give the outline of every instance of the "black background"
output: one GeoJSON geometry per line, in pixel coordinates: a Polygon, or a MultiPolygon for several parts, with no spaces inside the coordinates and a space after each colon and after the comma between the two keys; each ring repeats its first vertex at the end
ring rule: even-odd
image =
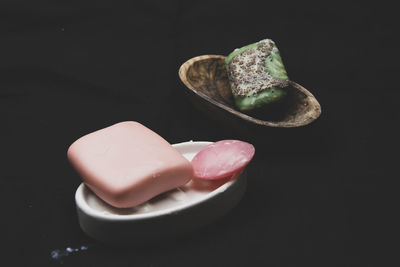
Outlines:
{"type": "Polygon", "coordinates": [[[397,83],[398,69],[397,14],[395,8],[381,4],[353,3],[342,4],[271,1],[256,2],[248,1],[149,1],[118,3],[98,1],[91,3],[65,1],[31,2],[25,5],[2,1],[0,5],[0,176],[2,261],[11,260],[6,266],[207,266],[380,266],[397,251],[388,244],[395,240],[390,227],[398,210],[394,201],[397,190],[393,183],[398,156],[390,156],[396,149],[399,92],[397,83]],[[248,168],[248,189],[240,204],[226,216],[213,224],[180,238],[137,247],[116,248],[100,244],[84,235],[78,225],[73,195],[80,181],[66,159],[66,150],[75,139],[90,132],[124,120],[140,121],[172,143],[193,140],[217,140],[235,138],[255,142],[256,156],[248,168]],[[271,38],[277,43],[290,77],[310,90],[321,104],[323,113],[317,121],[301,130],[289,129],[282,134],[243,136],[195,109],[183,93],[185,89],[177,75],[178,67],[189,58],[204,54],[227,54],[234,49],[265,38],[271,38]],[[56,261],[49,256],[52,250],[89,245],[89,249],[56,261]]]}

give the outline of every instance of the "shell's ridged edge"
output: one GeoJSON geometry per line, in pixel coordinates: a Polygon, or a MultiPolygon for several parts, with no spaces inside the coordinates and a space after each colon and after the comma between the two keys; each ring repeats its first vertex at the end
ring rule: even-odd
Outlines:
{"type": "Polygon", "coordinates": [[[260,125],[274,127],[280,127],[287,128],[303,126],[309,124],[315,120],[319,117],[322,111],[321,107],[319,103],[316,99],[307,89],[300,85],[290,80],[290,85],[302,92],[306,95],[308,101],[314,108],[308,111],[305,115],[305,119],[291,123],[289,122],[274,122],[257,119],[225,105],[216,101],[203,93],[196,90],[187,78],[187,73],[189,69],[195,62],[207,59],[225,59],[225,56],[219,55],[202,55],[190,59],[183,63],[179,69],[178,73],[181,80],[184,84],[187,87],[191,90],[197,95],[217,106],[247,121],[260,125]]]}

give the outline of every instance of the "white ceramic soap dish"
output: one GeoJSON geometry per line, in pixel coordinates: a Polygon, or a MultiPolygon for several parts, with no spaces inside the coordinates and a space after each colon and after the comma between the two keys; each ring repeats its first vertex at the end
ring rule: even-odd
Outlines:
{"type": "MultiPolygon", "coordinates": [[[[186,185],[162,194],[137,207],[125,209],[118,209],[111,206],[100,199],[82,183],[76,191],[75,198],[80,226],[84,232],[93,238],[106,243],[117,243],[115,244],[142,242],[181,234],[207,224],[224,215],[236,205],[244,194],[246,186],[246,175],[243,171],[239,176],[227,181],[191,181],[186,185]]],[[[173,145],[178,151],[190,161],[199,151],[213,142],[195,142],[192,141],[173,145]]]]}

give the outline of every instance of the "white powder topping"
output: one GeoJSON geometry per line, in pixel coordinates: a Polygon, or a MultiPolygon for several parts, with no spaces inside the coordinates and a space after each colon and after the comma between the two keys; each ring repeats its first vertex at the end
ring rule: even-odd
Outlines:
{"type": "Polygon", "coordinates": [[[233,94],[236,96],[250,96],[274,86],[283,87],[285,83],[283,80],[272,77],[265,68],[265,60],[270,54],[275,44],[272,40],[266,38],[265,40],[259,41],[257,47],[249,49],[245,51],[233,58],[229,65],[228,75],[233,94]]]}

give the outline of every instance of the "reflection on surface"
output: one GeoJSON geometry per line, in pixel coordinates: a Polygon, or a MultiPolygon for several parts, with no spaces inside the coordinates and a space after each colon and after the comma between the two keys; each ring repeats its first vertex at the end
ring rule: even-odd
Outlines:
{"type": "Polygon", "coordinates": [[[61,262],[59,263],[63,263],[62,259],[73,254],[77,254],[76,253],[88,250],[89,246],[87,245],[82,245],[76,248],[67,247],[66,249],[58,249],[51,251],[50,255],[52,259],[61,262]]]}

